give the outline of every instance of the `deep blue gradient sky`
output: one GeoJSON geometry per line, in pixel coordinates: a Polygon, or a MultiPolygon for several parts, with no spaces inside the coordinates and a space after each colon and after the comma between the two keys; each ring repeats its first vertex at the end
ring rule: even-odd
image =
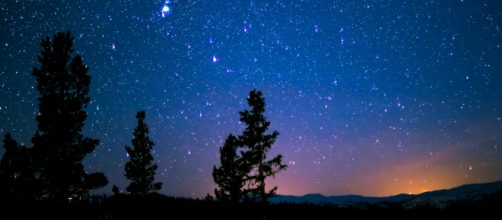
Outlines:
{"type": "Polygon", "coordinates": [[[279,186],[279,193],[300,195],[305,193],[387,195],[401,193],[416,193],[468,183],[502,180],[502,45],[502,2],[477,0],[413,1],[332,1],[246,0],[238,1],[160,0],[100,1],[96,0],[46,1],[0,1],[0,135],[11,132],[16,139],[28,146],[36,127],[33,119],[37,112],[37,92],[31,70],[36,65],[40,39],[68,29],[75,35],[75,48],[90,68],[92,102],[89,106],[85,132],[89,136],[100,139],[101,144],[85,161],[88,171],[104,171],[110,182],[124,189],[127,183],[123,175],[123,167],[127,159],[124,147],[130,140],[135,123],[135,111],[146,110],[152,138],[156,144],[154,154],[159,166],[157,178],[164,183],[162,193],[178,196],[197,197],[213,192],[212,167],[218,163],[218,150],[229,133],[238,133],[243,129],[237,112],[247,107],[245,98],[252,88],[262,89],[266,99],[268,117],[280,135],[270,154],[282,153],[289,168],[271,182],[279,186]]]}

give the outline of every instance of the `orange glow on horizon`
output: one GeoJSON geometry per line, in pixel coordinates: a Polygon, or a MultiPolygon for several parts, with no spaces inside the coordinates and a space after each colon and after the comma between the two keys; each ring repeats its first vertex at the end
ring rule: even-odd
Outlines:
{"type": "Polygon", "coordinates": [[[456,146],[451,146],[443,151],[410,161],[399,164],[391,163],[377,172],[372,169],[362,169],[350,176],[345,177],[344,182],[334,182],[328,178],[318,178],[318,181],[313,181],[310,173],[298,167],[296,171],[309,174],[302,180],[295,179],[291,173],[287,172],[280,174],[276,180],[267,181],[268,186],[279,186],[278,194],[289,195],[302,195],[314,193],[321,193],[325,195],[346,195],[350,194],[368,196],[390,196],[400,194],[419,194],[425,192],[451,188],[466,184],[480,182],[483,177],[483,171],[479,170],[476,178],[472,177],[468,166],[459,165],[460,163],[454,162],[457,158],[459,152],[455,151],[456,146]]]}

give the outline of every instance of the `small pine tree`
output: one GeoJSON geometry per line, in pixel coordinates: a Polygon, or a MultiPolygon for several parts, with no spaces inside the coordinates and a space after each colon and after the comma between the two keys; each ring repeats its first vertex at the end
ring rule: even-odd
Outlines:
{"type": "Polygon", "coordinates": [[[279,134],[276,130],[270,134],[266,134],[270,124],[264,115],[265,109],[265,100],[262,95],[261,91],[252,90],[247,99],[249,105],[251,109],[240,112],[240,121],[244,123],[246,127],[243,133],[239,138],[243,145],[248,150],[243,152],[243,157],[246,162],[250,172],[248,177],[251,188],[249,189],[253,195],[253,198],[262,204],[267,204],[269,197],[274,195],[278,187],[274,187],[268,193],[265,188],[265,182],[266,178],[271,176],[274,177],[279,172],[287,168],[287,165],[282,163],[282,155],[279,154],[270,160],[266,160],[268,151],[269,151],[279,134]]]}
{"type": "Polygon", "coordinates": [[[33,147],[33,152],[39,178],[43,189],[41,193],[43,197],[64,201],[71,197],[85,197],[90,189],[98,188],[107,184],[106,178],[102,173],[92,174],[86,174],[82,161],[86,155],[92,152],[99,143],[97,139],[88,138],[83,136],[82,131],[87,115],[85,108],[90,101],[89,92],[89,86],[91,78],[88,74],[88,67],[83,63],[83,59],[78,55],[72,58],[73,48],[73,38],[70,32],[56,34],[52,40],[48,37],[41,42],[42,50],[38,58],[41,67],[33,69],[33,75],[36,79],[39,104],[39,113],[36,117],[37,125],[37,131],[32,139],[33,147]]]}
{"type": "Polygon", "coordinates": [[[213,169],[212,175],[215,182],[219,187],[219,189],[215,189],[215,195],[218,200],[223,201],[227,201],[238,202],[243,195],[242,188],[245,182],[245,177],[247,173],[247,169],[245,168],[242,160],[237,153],[237,149],[239,146],[239,140],[234,135],[230,134],[227,138],[223,146],[219,149],[220,153],[220,167],[216,168],[216,165],[213,169]]]}
{"type": "Polygon", "coordinates": [[[0,162],[0,197],[8,199],[32,199],[36,189],[34,183],[35,183],[31,156],[31,149],[30,149],[18,144],[12,137],[10,133],[4,135],[3,144],[5,151],[0,162]]]}
{"type": "Polygon", "coordinates": [[[114,196],[116,196],[120,195],[120,191],[118,187],[119,186],[113,185],[112,188],[112,192],[114,196]]]}
{"type": "Polygon", "coordinates": [[[13,139],[10,133],[6,133],[4,137],[3,142],[3,146],[5,149],[5,153],[4,153],[0,162],[0,187],[1,193],[0,197],[8,198],[12,198],[16,190],[13,188],[17,185],[15,183],[16,179],[19,175],[18,165],[19,161],[19,146],[17,142],[13,139]]]}
{"type": "Polygon", "coordinates": [[[128,146],[125,147],[130,159],[125,166],[125,175],[127,179],[132,180],[128,187],[127,185],[126,191],[131,194],[136,195],[145,195],[158,192],[162,188],[162,183],[158,182],[154,182],[155,174],[157,167],[157,165],[153,163],[153,157],[151,153],[154,144],[150,139],[148,135],[149,131],[146,123],[145,122],[145,111],[139,111],[136,116],[138,124],[134,131],[132,141],[132,148],[128,146]]]}

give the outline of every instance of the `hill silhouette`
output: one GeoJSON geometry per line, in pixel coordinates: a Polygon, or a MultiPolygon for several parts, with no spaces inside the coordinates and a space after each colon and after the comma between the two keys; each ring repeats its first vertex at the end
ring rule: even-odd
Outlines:
{"type": "Polygon", "coordinates": [[[271,203],[309,203],[321,205],[324,204],[328,204],[342,206],[348,206],[346,205],[356,206],[360,204],[396,203],[405,208],[413,208],[427,206],[438,208],[446,208],[457,203],[475,200],[480,200],[484,197],[502,192],[502,181],[497,181],[489,183],[469,184],[449,189],[432,191],[414,195],[410,194],[401,194],[385,197],[371,197],[356,195],[326,196],[319,194],[309,194],[302,196],[295,196],[279,195],[271,199],[271,203]]]}

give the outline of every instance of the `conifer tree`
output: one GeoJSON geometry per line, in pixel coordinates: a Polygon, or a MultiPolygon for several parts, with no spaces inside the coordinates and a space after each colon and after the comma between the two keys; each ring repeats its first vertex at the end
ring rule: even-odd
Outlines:
{"type": "Polygon", "coordinates": [[[243,152],[243,158],[247,164],[245,165],[249,170],[248,176],[247,178],[253,198],[262,204],[267,204],[269,197],[274,195],[278,187],[273,187],[270,191],[266,191],[265,184],[266,178],[271,176],[274,177],[279,172],[287,168],[287,165],[282,163],[282,155],[278,155],[267,161],[267,154],[279,134],[277,131],[267,134],[270,124],[264,115],[265,109],[265,100],[262,95],[261,91],[253,90],[249,94],[247,101],[251,109],[240,112],[240,121],[244,123],[246,127],[242,135],[238,137],[246,151],[243,152]]]}
{"type": "Polygon", "coordinates": [[[247,174],[247,170],[243,163],[244,162],[241,157],[237,154],[237,150],[239,146],[239,140],[234,135],[230,134],[227,138],[223,146],[219,149],[220,155],[220,168],[213,167],[212,175],[215,182],[219,187],[219,189],[215,189],[215,195],[218,200],[223,201],[227,201],[238,202],[243,195],[242,188],[245,182],[245,175],[247,174]]]}
{"type": "Polygon", "coordinates": [[[5,151],[0,162],[0,187],[1,193],[0,197],[12,198],[15,190],[14,188],[16,184],[15,183],[16,179],[19,175],[19,151],[20,151],[18,143],[13,139],[10,133],[6,133],[3,140],[3,146],[5,151]]]}
{"type": "Polygon", "coordinates": [[[113,185],[112,188],[112,193],[115,197],[116,196],[120,195],[120,191],[118,187],[119,186],[113,185]]]}
{"type": "Polygon", "coordinates": [[[52,40],[48,37],[41,42],[42,50],[38,58],[41,67],[32,69],[37,85],[39,105],[39,113],[36,117],[37,125],[37,131],[32,139],[34,158],[38,168],[38,174],[43,188],[42,193],[43,197],[59,200],[66,200],[71,197],[81,197],[86,195],[90,189],[98,188],[107,184],[106,178],[102,173],[86,174],[82,161],[86,155],[92,152],[99,143],[99,140],[82,136],[82,131],[87,115],[85,108],[90,101],[89,92],[89,86],[91,78],[88,74],[88,67],[83,63],[83,59],[78,55],[72,57],[73,51],[73,38],[69,32],[58,32],[52,40]]]}
{"type": "Polygon", "coordinates": [[[5,151],[0,162],[0,198],[17,200],[18,199],[32,199],[36,189],[33,170],[31,155],[31,149],[30,149],[18,144],[12,137],[10,133],[6,133],[3,140],[3,146],[5,151]]]}
{"type": "Polygon", "coordinates": [[[268,203],[268,198],[275,194],[277,187],[272,188],[270,191],[266,191],[265,184],[266,177],[273,177],[279,172],[287,168],[287,165],[282,163],[282,155],[278,155],[267,161],[267,154],[279,134],[276,130],[271,133],[267,133],[270,123],[264,115],[265,109],[265,100],[260,91],[252,90],[247,99],[251,109],[240,112],[240,121],[244,123],[246,127],[242,135],[237,136],[229,135],[226,140],[224,145],[220,149],[220,168],[213,167],[213,178],[215,182],[219,187],[215,192],[216,197],[220,200],[240,201],[242,199],[248,199],[251,194],[252,199],[263,205],[262,207],[268,203]]]}
{"type": "Polygon", "coordinates": [[[162,183],[158,182],[154,182],[157,165],[153,163],[153,157],[151,153],[154,144],[150,139],[148,135],[148,127],[144,120],[145,120],[145,111],[141,111],[136,114],[137,122],[137,126],[134,131],[132,141],[132,147],[126,146],[125,148],[130,159],[125,166],[125,175],[127,179],[131,180],[131,183],[127,186],[126,191],[131,194],[136,195],[144,195],[156,193],[161,189],[162,183]]]}

